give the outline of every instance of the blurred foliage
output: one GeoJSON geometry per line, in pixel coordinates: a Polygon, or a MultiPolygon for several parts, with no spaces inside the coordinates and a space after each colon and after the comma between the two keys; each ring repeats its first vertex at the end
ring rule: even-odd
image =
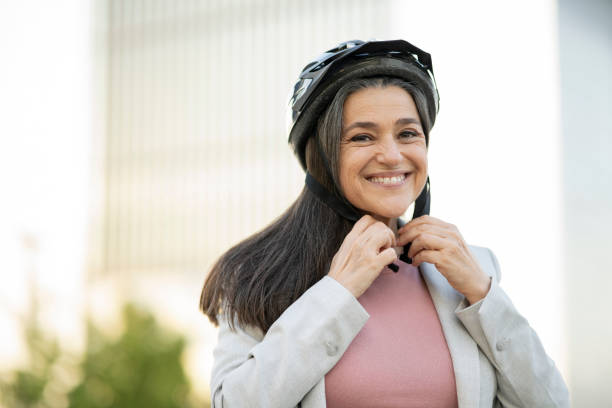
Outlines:
{"type": "Polygon", "coordinates": [[[52,370],[60,356],[60,349],[56,340],[48,337],[34,324],[28,324],[24,330],[26,345],[29,355],[29,362],[27,366],[4,375],[0,378],[0,399],[4,406],[17,408],[26,407],[47,407],[52,405],[46,404],[44,392],[52,377],[52,370]]]}
{"type": "Polygon", "coordinates": [[[88,328],[88,341],[86,355],[80,366],[83,374],[82,382],[69,394],[70,407],[102,408],[107,407],[127,408],[132,407],[154,407],[177,408],[190,406],[189,395],[190,387],[181,363],[181,356],[185,347],[185,339],[160,328],[155,321],[152,315],[139,310],[129,304],[123,311],[126,329],[119,339],[113,342],[106,337],[97,328],[90,324],[88,328]]]}
{"type": "Polygon", "coordinates": [[[87,346],[83,356],[74,356],[61,351],[56,340],[44,334],[36,324],[28,323],[25,333],[30,363],[24,368],[5,374],[0,380],[0,400],[4,406],[17,408],[26,407],[85,407],[89,408],[106,407],[145,407],[150,408],[207,407],[208,403],[197,400],[192,394],[190,385],[180,361],[186,344],[185,338],[160,326],[149,312],[128,304],[123,308],[124,330],[118,338],[112,338],[104,333],[89,320],[87,324],[87,346]]]}

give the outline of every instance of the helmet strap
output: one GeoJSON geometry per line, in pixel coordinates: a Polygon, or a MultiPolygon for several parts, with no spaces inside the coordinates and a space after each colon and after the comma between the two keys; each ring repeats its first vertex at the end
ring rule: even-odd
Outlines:
{"type": "Polygon", "coordinates": [[[430,181],[428,176],[424,187],[420,194],[415,201],[415,206],[412,219],[417,218],[423,215],[429,215],[430,211],[430,181]]]}
{"type": "Polygon", "coordinates": [[[306,172],[306,176],[305,183],[308,188],[319,200],[345,219],[354,223],[362,217],[358,212],[351,208],[330,192],[321,184],[308,172],[306,172]]]}
{"type": "Polygon", "coordinates": [[[315,137],[317,144],[317,148],[319,155],[321,158],[327,174],[336,191],[341,191],[340,190],[334,179],[330,164],[328,159],[323,149],[320,138],[317,134],[315,137]]]}
{"type": "MultiPolygon", "coordinates": [[[[332,209],[336,210],[336,208],[341,211],[336,211],[349,221],[356,222],[363,215],[343,197],[340,194],[334,195],[330,192],[313,177],[309,177],[331,198],[322,201],[325,202],[333,199],[334,203],[332,209]]],[[[328,158],[323,149],[320,138],[317,134],[315,137],[317,145],[317,149],[323,163],[327,175],[332,184],[335,191],[339,192],[341,191],[334,178],[328,158]]],[[[308,172],[307,174],[307,180],[308,178],[308,172]]]]}
{"type": "MultiPolygon", "coordinates": [[[[423,189],[415,201],[415,205],[413,214],[412,219],[418,218],[423,215],[429,215],[430,209],[430,181],[428,176],[425,185],[423,189]]],[[[404,247],[399,259],[406,263],[411,264],[413,260],[407,256],[409,250],[412,242],[408,242],[404,247]]],[[[398,228],[400,228],[406,223],[402,220],[398,218],[398,228]]]]}

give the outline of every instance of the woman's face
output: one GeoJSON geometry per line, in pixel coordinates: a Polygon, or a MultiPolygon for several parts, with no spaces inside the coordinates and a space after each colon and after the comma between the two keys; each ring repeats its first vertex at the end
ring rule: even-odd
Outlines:
{"type": "Polygon", "coordinates": [[[419,195],[425,184],[427,176],[427,151],[426,142],[416,106],[410,94],[396,85],[382,88],[367,88],[355,92],[346,99],[343,109],[342,128],[342,137],[340,147],[340,167],[339,172],[340,184],[345,196],[353,205],[387,224],[390,219],[401,216],[419,195]]]}

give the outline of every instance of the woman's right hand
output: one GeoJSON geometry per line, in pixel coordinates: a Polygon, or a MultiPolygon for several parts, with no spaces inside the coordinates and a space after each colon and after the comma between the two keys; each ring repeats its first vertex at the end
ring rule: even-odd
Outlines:
{"type": "Polygon", "coordinates": [[[337,253],[333,257],[328,275],[339,282],[357,298],[362,295],[378,276],[385,266],[397,260],[397,255],[394,249],[396,242],[395,234],[388,226],[369,215],[365,215],[357,221],[345,238],[337,253]]]}

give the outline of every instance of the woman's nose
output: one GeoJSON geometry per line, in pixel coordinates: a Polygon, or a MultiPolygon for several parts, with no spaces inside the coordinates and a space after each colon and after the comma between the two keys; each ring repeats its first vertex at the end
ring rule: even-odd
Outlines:
{"type": "Polygon", "coordinates": [[[401,149],[396,140],[391,140],[389,141],[385,141],[381,143],[379,151],[377,155],[377,159],[380,163],[392,166],[394,166],[400,163],[402,159],[401,149]]]}

